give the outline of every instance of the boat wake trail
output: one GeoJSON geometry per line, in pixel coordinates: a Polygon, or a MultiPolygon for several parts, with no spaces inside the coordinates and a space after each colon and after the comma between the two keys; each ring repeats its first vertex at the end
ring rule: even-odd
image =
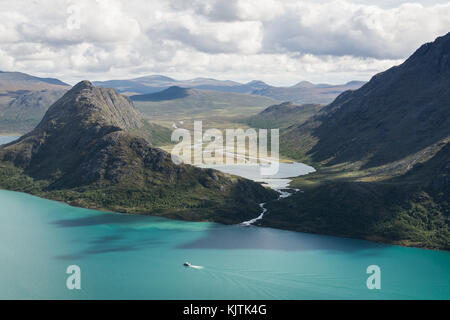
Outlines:
{"type": "Polygon", "coordinates": [[[190,268],[199,269],[204,269],[204,267],[203,266],[191,265],[190,264],[190,268]]]}

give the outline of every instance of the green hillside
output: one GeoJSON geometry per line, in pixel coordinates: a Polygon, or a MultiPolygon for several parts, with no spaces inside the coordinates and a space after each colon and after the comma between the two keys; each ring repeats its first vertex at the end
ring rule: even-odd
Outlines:
{"type": "Polygon", "coordinates": [[[324,106],[316,104],[311,104],[297,105],[289,102],[285,102],[281,104],[271,106],[256,115],[252,116],[247,119],[248,124],[252,127],[259,128],[286,128],[293,125],[298,125],[303,123],[309,119],[319,111],[324,106]]]}

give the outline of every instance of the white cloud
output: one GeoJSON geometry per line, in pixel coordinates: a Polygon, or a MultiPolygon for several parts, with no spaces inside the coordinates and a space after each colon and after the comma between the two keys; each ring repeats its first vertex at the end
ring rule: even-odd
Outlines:
{"type": "Polygon", "coordinates": [[[404,4],[396,8],[384,9],[371,5],[356,4],[341,0],[324,3],[300,2],[288,4],[289,9],[285,14],[265,24],[265,31],[264,49],[269,52],[280,52],[287,51],[340,56],[345,55],[350,55],[362,57],[372,57],[382,59],[395,59],[404,58],[410,54],[421,44],[431,40],[450,31],[450,3],[426,7],[420,4],[404,4]]]}
{"type": "Polygon", "coordinates": [[[8,70],[13,68],[15,60],[14,62],[14,60],[11,56],[1,49],[0,50],[0,70],[8,70]]]}
{"type": "Polygon", "coordinates": [[[422,4],[403,1],[385,0],[375,6],[364,0],[277,1],[273,0],[149,0],[86,0],[68,1],[52,0],[16,1],[0,0],[0,69],[20,71],[38,75],[59,77],[65,80],[125,78],[154,73],[160,73],[182,78],[204,76],[245,81],[259,79],[276,84],[292,84],[304,79],[319,82],[341,82],[353,79],[367,79],[373,74],[399,63],[414,51],[418,46],[450,31],[450,2],[428,0],[422,4]],[[79,28],[68,28],[68,20],[74,18],[73,11],[67,11],[72,4],[79,8],[79,28]]]}
{"type": "Polygon", "coordinates": [[[268,21],[273,19],[285,13],[285,7],[283,6],[283,2],[279,1],[271,0],[241,0],[237,2],[238,16],[243,20],[249,20],[268,21]]]}

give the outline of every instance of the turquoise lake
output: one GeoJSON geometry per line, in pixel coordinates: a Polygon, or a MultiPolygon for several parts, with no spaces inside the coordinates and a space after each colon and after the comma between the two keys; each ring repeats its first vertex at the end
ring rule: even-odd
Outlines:
{"type": "Polygon", "coordinates": [[[0,299],[450,299],[450,253],[387,245],[365,241],[255,227],[227,226],[218,224],[185,222],[154,217],[108,213],[74,207],[21,193],[0,190],[0,299]],[[77,264],[81,269],[81,290],[67,290],[66,285],[66,267],[77,264]],[[368,265],[378,265],[381,269],[381,290],[369,290],[366,286],[368,265]],[[204,268],[200,269],[182,267],[185,260],[204,268]]]}

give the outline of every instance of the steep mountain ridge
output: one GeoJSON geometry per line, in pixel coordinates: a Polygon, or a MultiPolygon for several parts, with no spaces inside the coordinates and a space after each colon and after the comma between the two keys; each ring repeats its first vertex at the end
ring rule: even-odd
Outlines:
{"type": "Polygon", "coordinates": [[[374,76],[369,83],[357,90],[343,93],[331,104],[322,109],[321,114],[305,124],[292,129],[285,136],[286,141],[294,138],[300,141],[299,150],[316,161],[332,161],[329,163],[340,163],[348,161],[366,161],[366,167],[377,166],[401,159],[449,136],[450,115],[450,33],[422,46],[408,59],[402,64],[374,76]],[[311,144],[312,137],[317,143],[311,144]]]}
{"type": "Polygon", "coordinates": [[[413,55],[402,64],[376,75],[366,84],[358,90],[343,93],[331,104],[322,108],[318,114],[304,123],[291,126],[281,137],[282,149],[288,149],[290,154],[312,162],[319,170],[314,174],[294,179],[292,185],[304,191],[293,196],[267,206],[269,213],[262,223],[267,226],[285,228],[304,232],[323,233],[346,237],[353,237],[405,245],[450,250],[450,37],[450,33],[420,47],[413,55]]]}

